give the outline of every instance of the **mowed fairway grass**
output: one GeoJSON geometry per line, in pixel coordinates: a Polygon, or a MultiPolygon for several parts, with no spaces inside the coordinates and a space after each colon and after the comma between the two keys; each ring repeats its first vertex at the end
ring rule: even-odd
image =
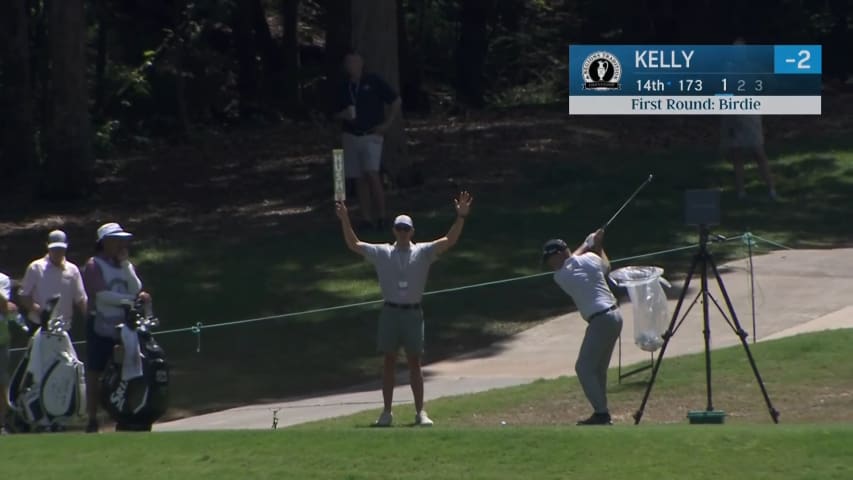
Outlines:
{"type": "MultiPolygon", "coordinates": [[[[853,364],[850,346],[853,342],[853,328],[806,334],[752,345],[751,350],[775,408],[780,411],[782,423],[853,423],[853,364]]],[[[589,407],[576,378],[564,378],[540,380],[528,385],[499,389],[477,394],[439,399],[428,403],[427,410],[439,426],[461,427],[501,426],[502,421],[508,426],[572,426],[575,420],[590,415],[589,407]]],[[[688,410],[705,410],[706,404],[704,353],[664,359],[643,418],[643,424],[685,423],[688,410]]],[[[728,424],[772,424],[771,418],[742,347],[737,346],[712,351],[712,379],[714,408],[726,411],[728,424]]],[[[617,425],[634,423],[632,416],[640,405],[650,372],[634,375],[618,385],[616,369],[611,369],[609,376],[608,400],[617,425]]],[[[327,427],[343,430],[371,425],[380,411],[376,410],[324,421],[297,428],[327,427]]],[[[412,406],[395,406],[395,420],[400,427],[413,422],[412,406]]]]}
{"type": "Polygon", "coordinates": [[[34,436],[2,439],[3,471],[7,478],[62,479],[109,479],[130,478],[183,479],[563,479],[656,480],[671,479],[688,480],[711,479],[850,479],[853,475],[850,446],[853,441],[853,426],[650,426],[588,429],[548,427],[528,428],[459,428],[367,430],[308,430],[240,432],[34,436]]]}
{"type": "MultiPolygon", "coordinates": [[[[298,479],[627,479],[853,479],[853,381],[853,362],[848,361],[853,329],[803,335],[756,345],[754,351],[778,409],[782,411],[782,425],[771,424],[742,352],[735,347],[714,352],[718,406],[734,416],[727,425],[686,425],[685,410],[704,408],[702,355],[666,359],[643,424],[635,427],[624,417],[613,427],[574,427],[574,414],[586,410],[575,379],[561,379],[430,402],[429,408],[438,422],[432,429],[398,427],[387,429],[367,428],[376,411],[277,431],[189,432],[176,433],[20,435],[0,438],[0,455],[5,475],[39,479],[126,478],[144,475],[149,478],[298,479]]],[[[641,392],[638,383],[610,388],[615,410],[625,413],[638,404],[641,392]]]]}

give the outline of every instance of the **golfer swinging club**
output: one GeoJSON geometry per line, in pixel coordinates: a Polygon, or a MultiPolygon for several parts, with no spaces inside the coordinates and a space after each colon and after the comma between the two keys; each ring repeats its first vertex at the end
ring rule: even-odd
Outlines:
{"type": "Polygon", "coordinates": [[[388,427],[393,423],[392,404],[395,382],[395,369],[399,349],[402,344],[406,352],[416,412],[415,425],[432,427],[433,423],[423,408],[423,376],[421,370],[421,359],[424,349],[424,318],[420,303],[425,287],[430,266],[439,256],[456,244],[461,234],[465,219],[469,213],[472,199],[469,193],[464,191],[454,200],[457,217],[446,236],[431,242],[417,243],[412,242],[414,231],[412,219],[407,215],[396,216],[393,226],[394,244],[371,244],[360,241],[353,230],[345,204],[341,202],[336,203],[336,212],[341,222],[344,238],[349,249],[363,256],[375,266],[384,302],[380,315],[377,337],[378,350],[384,354],[383,391],[384,409],[374,426],[388,427]]]}
{"type": "Polygon", "coordinates": [[[573,300],[588,326],[581,346],[575,368],[583,390],[594,411],[589,418],[579,421],[577,425],[612,425],[606,397],[607,372],[614,347],[622,328],[622,320],[616,300],[605,281],[610,264],[602,245],[604,230],[600,229],[588,236],[585,242],[572,253],[565,242],[559,239],[550,240],[544,245],[543,260],[554,272],[554,280],[573,300]]]}

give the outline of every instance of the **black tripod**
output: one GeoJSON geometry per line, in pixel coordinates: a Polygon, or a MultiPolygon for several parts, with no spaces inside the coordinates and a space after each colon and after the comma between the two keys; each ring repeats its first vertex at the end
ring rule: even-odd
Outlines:
{"type": "Polygon", "coordinates": [[[652,375],[647,387],[641,404],[634,416],[635,424],[639,424],[641,420],[663,358],[669,342],[701,297],[703,309],[706,381],[707,395],[707,412],[714,412],[712,397],[710,345],[709,299],[713,302],[726,321],[741,341],[774,423],[778,423],[779,412],[774,408],[772,404],[747,342],[748,333],[742,328],[712,256],[707,247],[709,233],[706,225],[700,225],[700,242],[699,251],[695,254],[670,323],[666,331],[663,335],[664,341],[652,371],[652,375]],[[678,319],[692,278],[698,266],[700,268],[701,282],[701,288],[683,316],[678,319]],[[725,313],[719,303],[708,290],[708,269],[709,265],[716,279],[731,318],[725,313]]]}

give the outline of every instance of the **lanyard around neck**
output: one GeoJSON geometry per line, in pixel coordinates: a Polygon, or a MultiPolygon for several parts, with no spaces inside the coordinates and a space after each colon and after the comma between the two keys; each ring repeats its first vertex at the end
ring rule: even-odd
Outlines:
{"type": "Polygon", "coordinates": [[[405,250],[398,248],[395,245],[395,249],[397,256],[397,264],[400,275],[404,277],[406,276],[407,270],[411,262],[412,249],[410,244],[408,249],[405,250]]]}

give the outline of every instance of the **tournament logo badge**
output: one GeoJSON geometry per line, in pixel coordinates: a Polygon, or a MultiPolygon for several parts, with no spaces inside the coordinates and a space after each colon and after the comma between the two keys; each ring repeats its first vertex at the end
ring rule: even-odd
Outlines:
{"type": "Polygon", "coordinates": [[[591,54],[586,58],[583,64],[583,69],[584,89],[593,90],[601,90],[620,89],[619,81],[621,76],[621,65],[617,57],[610,53],[603,51],[599,51],[591,54]]]}

